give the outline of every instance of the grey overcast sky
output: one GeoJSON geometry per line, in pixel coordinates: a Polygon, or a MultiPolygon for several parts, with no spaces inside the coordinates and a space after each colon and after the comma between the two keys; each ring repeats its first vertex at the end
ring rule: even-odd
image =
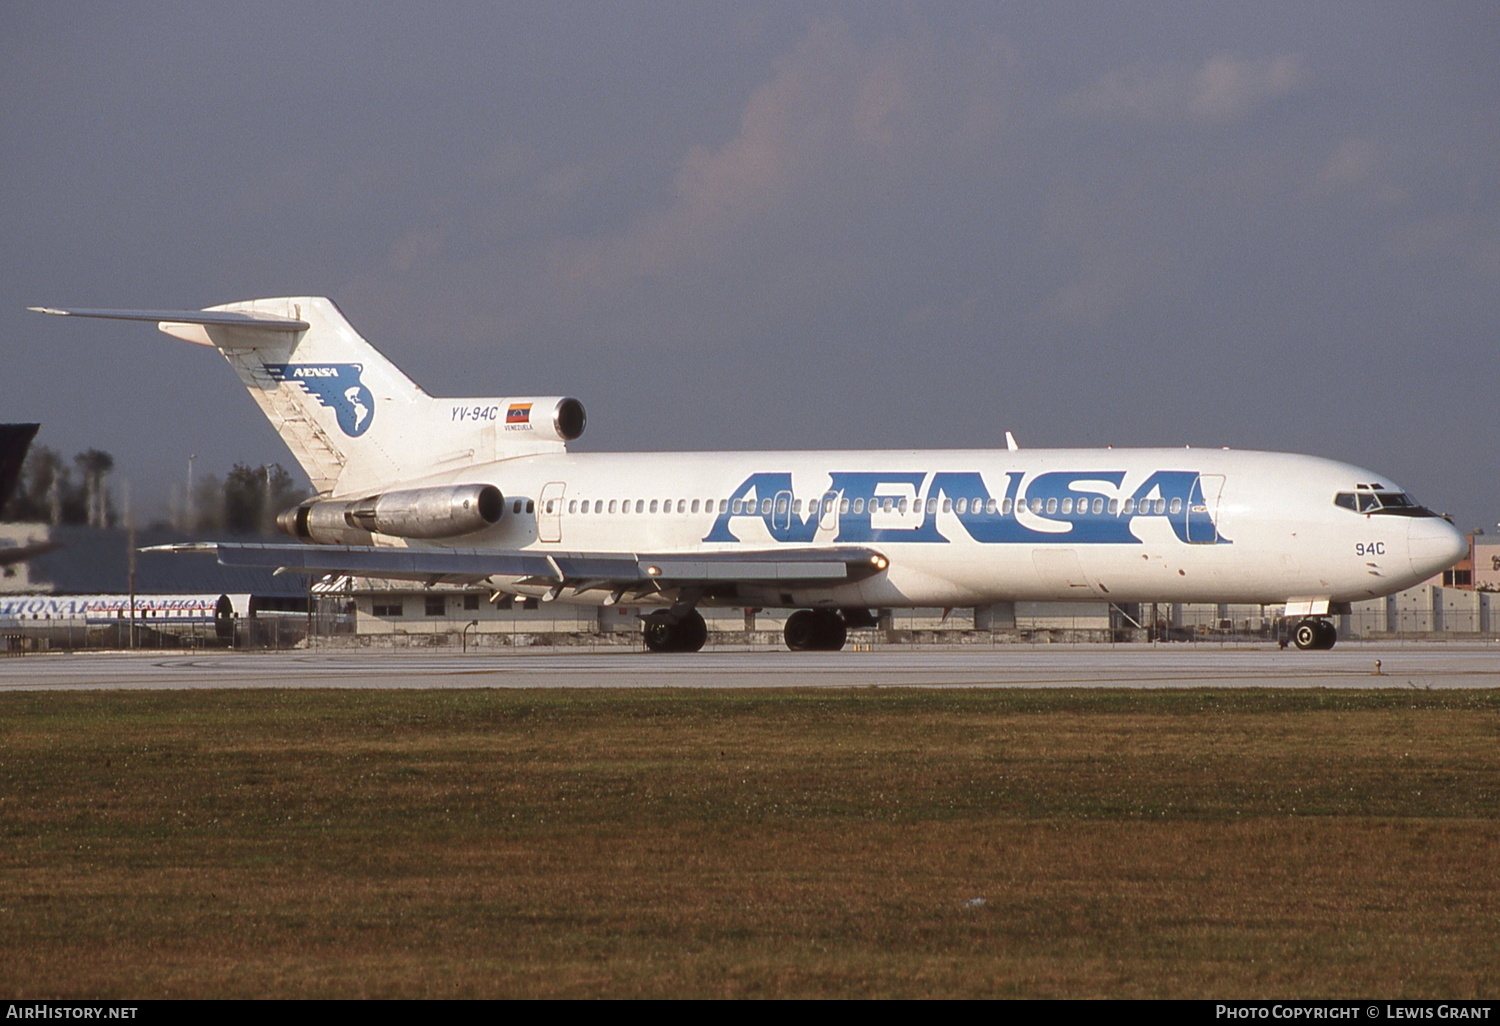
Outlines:
{"type": "Polygon", "coordinates": [[[734,3],[636,1],[616,3],[7,3],[0,7],[0,346],[0,419],[41,421],[41,442],[70,454],[91,445],[113,452],[140,505],[162,507],[195,453],[199,474],[290,458],[220,358],[141,326],[41,318],[27,304],[187,309],[267,295],[330,295],[360,331],[434,395],[576,394],[590,411],[583,449],[997,446],[1008,428],[1027,446],[1220,445],[1320,453],[1379,470],[1470,529],[1499,521],[1496,324],[1500,306],[1500,5],[1491,3],[734,3]]]}

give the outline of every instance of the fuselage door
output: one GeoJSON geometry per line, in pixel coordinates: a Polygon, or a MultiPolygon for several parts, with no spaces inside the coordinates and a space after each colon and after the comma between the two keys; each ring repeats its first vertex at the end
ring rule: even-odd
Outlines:
{"type": "Polygon", "coordinates": [[[536,520],[539,542],[561,542],[561,527],[564,495],[566,487],[564,482],[549,482],[541,490],[536,511],[536,520]]]}
{"type": "Polygon", "coordinates": [[[1194,484],[1189,497],[1187,523],[1187,538],[1190,543],[1201,544],[1215,544],[1218,540],[1219,504],[1225,481],[1224,475],[1200,475],[1194,484]]]}

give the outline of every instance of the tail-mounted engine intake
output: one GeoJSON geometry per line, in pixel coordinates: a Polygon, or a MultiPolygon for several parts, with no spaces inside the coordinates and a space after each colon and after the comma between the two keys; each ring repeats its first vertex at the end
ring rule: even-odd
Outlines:
{"type": "Polygon", "coordinates": [[[502,401],[503,419],[502,429],[507,432],[525,432],[533,437],[565,442],[572,441],[581,436],[586,426],[586,413],[583,405],[579,400],[569,397],[514,397],[502,401]]]}
{"type": "Polygon", "coordinates": [[[495,485],[470,484],[397,491],[355,500],[318,500],[302,504],[280,514],[277,521],[281,531],[303,540],[327,544],[358,544],[364,532],[416,539],[444,539],[468,534],[498,523],[504,511],[504,497],[495,485]]]}

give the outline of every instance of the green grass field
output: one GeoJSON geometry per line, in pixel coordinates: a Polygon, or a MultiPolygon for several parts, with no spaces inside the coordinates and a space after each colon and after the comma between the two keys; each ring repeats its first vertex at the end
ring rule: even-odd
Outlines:
{"type": "Polygon", "coordinates": [[[366,996],[1261,996],[1495,997],[1500,979],[1500,693],[1385,691],[853,691],[310,691],[0,694],[0,991],[9,997],[366,996]]]}

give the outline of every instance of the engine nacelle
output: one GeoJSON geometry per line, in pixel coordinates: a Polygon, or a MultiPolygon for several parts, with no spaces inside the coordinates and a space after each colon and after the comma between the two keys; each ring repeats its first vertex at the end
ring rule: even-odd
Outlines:
{"type": "Polygon", "coordinates": [[[574,397],[510,397],[499,401],[498,413],[503,431],[521,433],[528,437],[567,442],[579,438],[586,428],[586,414],[583,404],[574,397]]]}
{"type": "Polygon", "coordinates": [[[287,510],[278,517],[278,526],[286,533],[303,540],[326,544],[358,544],[365,532],[413,539],[444,539],[465,535],[499,523],[504,511],[504,497],[496,485],[470,484],[396,491],[360,499],[315,500],[287,510]]]}

